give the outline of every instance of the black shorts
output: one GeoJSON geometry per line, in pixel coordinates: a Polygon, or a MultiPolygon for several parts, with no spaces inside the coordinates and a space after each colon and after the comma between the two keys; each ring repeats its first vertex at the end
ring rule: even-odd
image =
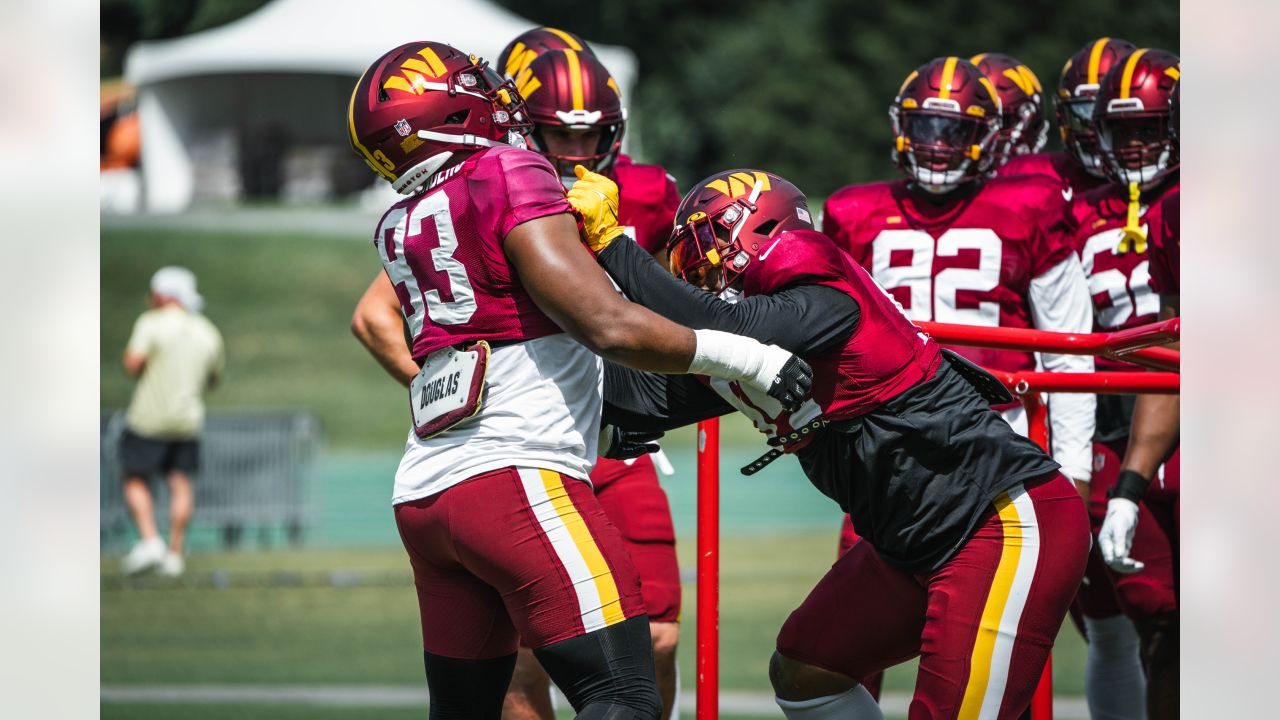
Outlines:
{"type": "Polygon", "coordinates": [[[155,439],[142,436],[126,429],[120,442],[120,454],[125,477],[139,477],[149,479],[158,474],[167,474],[172,471],[180,471],[192,476],[198,471],[200,443],[197,439],[181,440],[155,439]]]}

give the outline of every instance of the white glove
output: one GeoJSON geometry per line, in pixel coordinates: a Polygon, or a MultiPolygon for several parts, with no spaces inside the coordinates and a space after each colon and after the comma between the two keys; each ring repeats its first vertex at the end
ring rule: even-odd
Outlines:
{"type": "Polygon", "coordinates": [[[774,398],[788,411],[795,411],[809,395],[812,387],[812,368],[802,359],[776,345],[766,345],[748,337],[707,329],[694,330],[696,342],[694,357],[687,372],[741,382],[774,398]]]}
{"type": "Polygon", "coordinates": [[[1105,563],[1113,570],[1125,574],[1131,574],[1141,571],[1145,564],[1129,557],[1134,534],[1138,520],[1138,505],[1131,500],[1123,498],[1113,498],[1108,501],[1106,514],[1098,538],[1100,552],[1105,563]]]}

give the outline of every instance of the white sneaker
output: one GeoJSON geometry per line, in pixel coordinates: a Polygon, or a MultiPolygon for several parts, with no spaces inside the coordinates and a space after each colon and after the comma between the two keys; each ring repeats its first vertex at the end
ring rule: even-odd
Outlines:
{"type": "Polygon", "coordinates": [[[185,567],[185,563],[183,557],[179,554],[172,552],[167,552],[160,563],[157,571],[159,575],[167,577],[179,577],[184,573],[185,567]]]}
{"type": "Polygon", "coordinates": [[[138,542],[122,560],[122,568],[124,572],[131,575],[143,572],[160,564],[165,557],[166,551],[166,545],[160,537],[138,542]]]}

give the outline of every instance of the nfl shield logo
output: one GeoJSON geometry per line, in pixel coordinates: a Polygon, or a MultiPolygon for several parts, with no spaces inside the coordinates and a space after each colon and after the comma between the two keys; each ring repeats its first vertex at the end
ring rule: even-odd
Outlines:
{"type": "Polygon", "coordinates": [[[410,135],[412,131],[412,129],[408,122],[404,119],[400,119],[395,123],[394,128],[401,137],[406,137],[410,135]]]}

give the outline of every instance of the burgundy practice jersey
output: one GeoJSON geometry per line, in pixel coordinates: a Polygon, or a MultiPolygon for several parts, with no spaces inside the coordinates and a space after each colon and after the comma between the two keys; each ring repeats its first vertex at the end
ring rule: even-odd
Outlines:
{"type": "Polygon", "coordinates": [[[1151,288],[1161,295],[1177,295],[1180,291],[1180,227],[1179,188],[1175,187],[1160,198],[1156,210],[1159,220],[1150,226],[1151,288]]]}
{"type": "MultiPolygon", "coordinates": [[[[910,190],[906,180],[849,186],[829,197],[824,208],[823,230],[900,303],[911,321],[933,321],[991,327],[1033,328],[1029,296],[1031,281],[1072,255],[1063,190],[1056,181],[1040,176],[994,177],[966,196],[936,204],[910,190]]],[[[1032,352],[956,347],[956,351],[982,366],[1011,371],[1035,369],[1032,352]]]]}
{"type": "Polygon", "coordinates": [[[839,420],[862,415],[934,374],[940,359],[939,347],[910,322],[896,302],[863,269],[852,264],[825,234],[808,230],[793,230],[778,235],[772,246],[765,248],[743,274],[742,297],[772,294],[796,285],[823,285],[852,296],[861,311],[855,330],[843,344],[818,355],[805,357],[814,370],[812,397],[827,420],[839,420]]]}
{"type": "Polygon", "coordinates": [[[1068,202],[1075,196],[1082,194],[1107,183],[1106,178],[1092,175],[1079,165],[1067,152],[1045,152],[1014,156],[997,171],[1000,176],[1039,175],[1051,178],[1058,182],[1063,189],[1064,197],[1068,202]]]}
{"type": "MultiPolygon", "coordinates": [[[[1094,331],[1113,331],[1156,321],[1159,313],[1159,299],[1151,284],[1151,243],[1140,253],[1132,242],[1127,252],[1121,252],[1122,229],[1127,223],[1129,203],[1126,190],[1114,184],[1107,184],[1082,195],[1073,202],[1070,209],[1075,230],[1074,245],[1080,255],[1094,306],[1094,331]]],[[[1160,195],[1141,199],[1139,223],[1150,239],[1154,229],[1160,226],[1160,200],[1170,192],[1177,192],[1177,181],[1162,189],[1160,195]]],[[[1120,371],[1140,369],[1129,363],[1098,357],[1096,363],[1097,370],[1120,371]]]]}
{"type": "Polygon", "coordinates": [[[672,232],[675,213],[679,205],[681,198],[673,178],[659,165],[633,163],[630,157],[624,154],[618,157],[611,175],[619,187],[618,225],[628,228],[628,233],[648,252],[653,253],[664,248],[672,232]]]}
{"type": "Polygon", "coordinates": [[[517,225],[539,217],[571,211],[560,182],[548,160],[533,152],[502,145],[479,152],[458,166],[441,171],[428,182],[425,190],[393,205],[380,222],[374,240],[412,334],[412,353],[416,361],[443,347],[481,340],[504,342],[528,340],[562,332],[532,301],[509,265],[503,250],[503,238],[517,225]]]}

